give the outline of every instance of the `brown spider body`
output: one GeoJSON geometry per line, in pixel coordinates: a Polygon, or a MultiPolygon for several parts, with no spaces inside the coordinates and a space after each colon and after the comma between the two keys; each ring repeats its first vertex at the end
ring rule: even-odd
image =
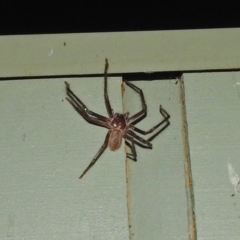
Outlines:
{"type": "Polygon", "coordinates": [[[127,122],[126,114],[122,114],[116,113],[112,119],[109,126],[110,130],[110,134],[108,142],[108,146],[110,150],[114,151],[120,148],[122,141],[122,139],[128,127],[127,122]]]}
{"type": "Polygon", "coordinates": [[[129,113],[119,114],[121,113],[115,113],[111,107],[110,101],[108,96],[107,85],[107,79],[108,62],[107,58],[105,63],[104,78],[104,95],[106,108],[108,113],[108,117],[103,116],[88,109],[86,105],[74,94],[70,88],[70,84],[65,81],[66,88],[66,92],[68,97],[66,99],[73,107],[87,122],[100,126],[104,127],[109,129],[104,141],[101,147],[92,160],[88,166],[83,172],[79,178],[82,178],[91,167],[95,164],[98,159],[108,146],[110,150],[114,151],[120,148],[123,137],[127,145],[131,147],[132,153],[127,153],[127,157],[131,159],[136,160],[137,155],[135,147],[136,142],[148,148],[152,148],[152,145],[149,140],[144,139],[137,134],[138,133],[144,135],[150,134],[161,126],[163,127],[157,132],[159,133],[162,131],[170,124],[169,120],[170,116],[160,105],[160,112],[164,119],[154,126],[147,131],[142,130],[136,127],[134,123],[138,122],[147,115],[147,107],[142,90],[133,84],[125,80],[124,82],[128,87],[132,88],[135,92],[139,94],[142,104],[142,110],[129,117],[129,113]]]}

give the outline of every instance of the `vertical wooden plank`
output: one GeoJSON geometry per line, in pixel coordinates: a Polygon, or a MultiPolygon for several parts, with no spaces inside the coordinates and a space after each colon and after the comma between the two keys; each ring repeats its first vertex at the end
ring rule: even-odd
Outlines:
{"type": "MultiPolygon", "coordinates": [[[[73,90],[86,104],[90,109],[107,116],[103,96],[103,78],[85,79],[62,79],[7,81],[0,82],[0,107],[1,111],[0,144],[1,160],[0,167],[0,239],[103,239],[128,239],[125,170],[125,155],[123,147],[117,152],[106,151],[95,165],[80,181],[78,177],[87,166],[102,144],[108,130],[87,123],[71,106],[65,99],[65,85],[62,81],[66,80],[70,83],[73,90]]],[[[122,109],[121,92],[121,78],[110,78],[109,90],[114,109],[118,111],[122,109]]]]}
{"type": "MultiPolygon", "coordinates": [[[[179,90],[179,84],[174,80],[163,80],[150,81],[137,81],[131,82],[143,90],[148,108],[147,117],[137,124],[136,126],[144,130],[148,130],[163,119],[159,111],[160,104],[168,111],[171,116],[170,121],[171,125],[156,137],[152,142],[153,146],[152,150],[147,149],[136,146],[138,157],[138,162],[127,160],[128,177],[129,213],[129,220],[131,239],[143,240],[148,239],[169,239],[167,240],[180,239],[189,240],[187,209],[187,203],[185,187],[184,166],[184,158],[182,132],[182,125],[181,106],[179,90]]],[[[141,104],[139,96],[127,87],[125,87],[124,98],[124,109],[132,115],[141,109],[141,104]]],[[[146,140],[150,136],[144,136],[146,140]]]]}
{"type": "Polygon", "coordinates": [[[224,240],[228,239],[235,240],[239,239],[240,233],[240,211],[239,186],[240,166],[239,155],[240,157],[240,136],[239,132],[240,126],[240,72],[227,72],[225,73],[206,73],[184,74],[185,97],[189,139],[190,155],[192,170],[196,219],[197,231],[197,239],[205,240],[224,240]]]}

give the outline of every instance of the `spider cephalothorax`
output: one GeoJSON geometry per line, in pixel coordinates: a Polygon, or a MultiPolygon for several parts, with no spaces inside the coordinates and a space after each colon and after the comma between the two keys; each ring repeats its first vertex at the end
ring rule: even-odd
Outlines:
{"type": "Polygon", "coordinates": [[[69,83],[65,82],[66,88],[66,92],[68,97],[66,98],[73,107],[85,120],[89,122],[109,129],[103,144],[88,166],[84,171],[79,178],[82,178],[86,173],[95,163],[107,147],[107,146],[113,151],[118,149],[121,145],[123,137],[131,146],[132,152],[131,154],[127,153],[127,157],[129,157],[132,159],[136,159],[137,156],[135,148],[135,142],[141,143],[143,145],[149,148],[152,148],[152,145],[149,141],[142,138],[135,133],[136,132],[145,135],[152,133],[153,131],[163,125],[162,129],[164,129],[170,124],[169,120],[170,116],[160,105],[160,112],[164,119],[159,123],[147,131],[144,131],[136,127],[133,123],[137,121],[146,116],[147,111],[147,107],[142,90],[133,84],[125,80],[124,81],[126,85],[127,85],[140,95],[141,100],[142,104],[142,110],[130,117],[129,118],[129,113],[120,114],[122,113],[114,113],[111,107],[108,95],[107,88],[107,81],[108,61],[106,58],[105,62],[104,79],[104,95],[106,108],[108,113],[109,117],[106,117],[91,111],[86,106],[72,91],[69,83]]]}
{"type": "Polygon", "coordinates": [[[124,114],[115,113],[110,123],[110,128],[113,128],[114,131],[114,129],[119,130],[125,130],[127,126],[127,116],[124,114]]]}

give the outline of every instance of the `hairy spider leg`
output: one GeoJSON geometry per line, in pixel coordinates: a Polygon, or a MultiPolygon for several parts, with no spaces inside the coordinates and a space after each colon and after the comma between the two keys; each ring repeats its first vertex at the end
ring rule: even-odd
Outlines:
{"type": "MultiPolygon", "coordinates": [[[[152,145],[149,140],[146,140],[137,135],[135,132],[128,130],[125,135],[124,138],[129,140],[130,141],[132,145],[131,146],[132,153],[127,153],[127,157],[133,160],[136,160],[137,155],[135,147],[134,139],[145,145],[146,145],[150,148],[152,148],[152,145]]],[[[159,131],[157,134],[158,134],[166,128],[171,123],[167,120],[169,120],[170,116],[162,107],[160,104],[160,112],[164,118],[161,122],[156,125],[149,130],[148,131],[144,131],[138,128],[131,124],[129,126],[131,129],[141,134],[146,135],[151,133],[156,129],[165,123],[166,123],[159,131]]]]}
{"type": "Polygon", "coordinates": [[[105,140],[103,144],[97,153],[94,157],[93,159],[88,166],[83,172],[80,176],[79,179],[81,179],[88,171],[96,162],[99,158],[103,152],[104,152],[108,145],[108,141],[110,134],[111,131],[109,130],[106,136],[105,140]]]}
{"type": "Polygon", "coordinates": [[[162,128],[165,129],[169,124],[170,126],[170,124],[169,120],[170,116],[167,112],[167,111],[163,109],[161,105],[160,106],[160,112],[164,118],[162,121],[147,131],[142,130],[131,124],[129,126],[131,129],[143,135],[146,135],[151,133],[156,129],[165,123],[166,123],[164,127],[162,128]]]}
{"type": "Polygon", "coordinates": [[[129,122],[134,122],[140,119],[141,117],[146,116],[147,112],[147,106],[145,100],[144,95],[141,89],[136,86],[133,84],[125,80],[124,81],[125,83],[136,92],[140,95],[141,100],[142,104],[142,110],[135,114],[129,118],[129,122]]]}
{"type": "Polygon", "coordinates": [[[108,127],[106,123],[101,120],[98,119],[88,115],[88,114],[77,105],[76,104],[74,101],[69,98],[66,98],[66,99],[73,107],[85,120],[94,124],[104,127],[108,127]]]}
{"type": "MultiPolygon", "coordinates": [[[[131,147],[130,147],[132,152],[133,153],[128,153],[126,154],[128,158],[129,158],[135,161],[137,160],[137,153],[135,147],[135,142],[138,142],[146,146],[146,147],[151,149],[152,148],[152,144],[148,141],[142,138],[132,131],[130,130],[128,130],[125,135],[124,138],[129,140],[131,143],[131,147]]],[[[128,143],[129,145],[130,145],[130,143],[128,143]]]]}
{"type": "Polygon", "coordinates": [[[107,84],[108,72],[109,62],[108,64],[108,60],[106,57],[105,62],[104,77],[104,95],[106,108],[109,116],[111,119],[114,115],[114,112],[111,106],[108,94],[108,88],[107,84]]]}
{"type": "Polygon", "coordinates": [[[124,137],[126,141],[125,140],[126,145],[128,145],[132,152],[133,153],[126,153],[127,158],[129,158],[135,161],[136,161],[137,155],[137,154],[135,146],[134,139],[131,137],[127,135],[124,136],[124,137]]]}
{"type": "Polygon", "coordinates": [[[145,145],[147,145],[148,148],[152,148],[152,144],[148,141],[139,136],[134,132],[130,130],[127,130],[127,131],[124,137],[126,136],[130,136],[130,137],[135,139],[139,142],[145,145]]]}
{"type": "MultiPolygon", "coordinates": [[[[85,116],[84,118],[88,121],[89,120],[90,122],[90,117],[93,122],[96,118],[97,119],[104,121],[108,121],[108,118],[105,117],[90,110],[87,107],[72,91],[70,88],[70,84],[69,83],[65,81],[66,89],[67,96],[73,101],[71,102],[67,97],[66,100],[68,100],[73,106],[72,102],[74,102],[75,106],[76,106],[82,110],[82,111],[86,113],[85,115],[87,115],[87,120],[85,116]],[[91,117],[92,116],[94,117],[91,117]]],[[[75,110],[77,109],[74,106],[75,110]]],[[[80,114],[80,115],[84,116],[81,114],[80,114]]]]}

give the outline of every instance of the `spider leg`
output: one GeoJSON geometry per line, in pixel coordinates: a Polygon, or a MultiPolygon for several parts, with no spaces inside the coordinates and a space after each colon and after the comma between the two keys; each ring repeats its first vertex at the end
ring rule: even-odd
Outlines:
{"type": "Polygon", "coordinates": [[[96,162],[101,155],[105,150],[107,148],[109,136],[110,135],[110,131],[109,130],[106,136],[105,140],[103,144],[97,153],[94,157],[93,159],[88,166],[83,172],[80,176],[79,179],[81,179],[88,171],[96,162]]]}
{"type": "Polygon", "coordinates": [[[152,148],[152,144],[148,141],[142,138],[132,131],[130,130],[128,130],[124,136],[124,138],[125,138],[129,137],[134,139],[143,144],[144,146],[145,144],[148,148],[152,148]]]}
{"type": "Polygon", "coordinates": [[[107,127],[108,129],[107,123],[102,120],[89,115],[82,109],[77,105],[76,104],[72,99],[66,97],[66,99],[73,107],[85,120],[94,124],[101,125],[99,126],[107,127]]]}
{"type": "Polygon", "coordinates": [[[85,104],[74,94],[70,88],[70,84],[69,83],[65,81],[66,89],[67,96],[80,108],[85,112],[88,114],[86,115],[91,115],[95,117],[96,118],[100,119],[104,121],[108,121],[106,120],[109,119],[101,115],[89,110],[85,104]]]}
{"type": "Polygon", "coordinates": [[[141,100],[142,104],[142,110],[135,114],[129,118],[129,122],[134,122],[141,118],[142,117],[146,115],[147,111],[147,106],[145,102],[144,94],[143,94],[142,90],[133,84],[125,80],[124,81],[125,83],[136,92],[140,95],[141,100]]]}
{"type": "Polygon", "coordinates": [[[131,158],[129,159],[136,161],[137,157],[137,154],[135,146],[134,139],[131,137],[126,135],[125,138],[125,139],[129,141],[126,141],[127,145],[129,145],[129,148],[131,148],[132,153],[126,153],[127,158],[131,158]],[[131,143],[131,144],[129,143],[130,141],[131,143]]]}
{"type": "Polygon", "coordinates": [[[108,63],[108,59],[106,57],[105,62],[104,77],[104,95],[106,108],[109,116],[111,118],[113,117],[114,113],[110,103],[109,96],[108,97],[107,81],[108,73],[107,73],[109,65],[108,63]]]}
{"type": "Polygon", "coordinates": [[[161,129],[164,130],[169,124],[170,126],[170,124],[169,120],[170,116],[167,112],[167,111],[163,109],[161,105],[160,106],[160,112],[164,118],[162,121],[147,131],[144,131],[131,124],[129,126],[131,129],[141,134],[146,135],[151,133],[156,129],[165,123],[166,123],[164,127],[161,129]]]}

